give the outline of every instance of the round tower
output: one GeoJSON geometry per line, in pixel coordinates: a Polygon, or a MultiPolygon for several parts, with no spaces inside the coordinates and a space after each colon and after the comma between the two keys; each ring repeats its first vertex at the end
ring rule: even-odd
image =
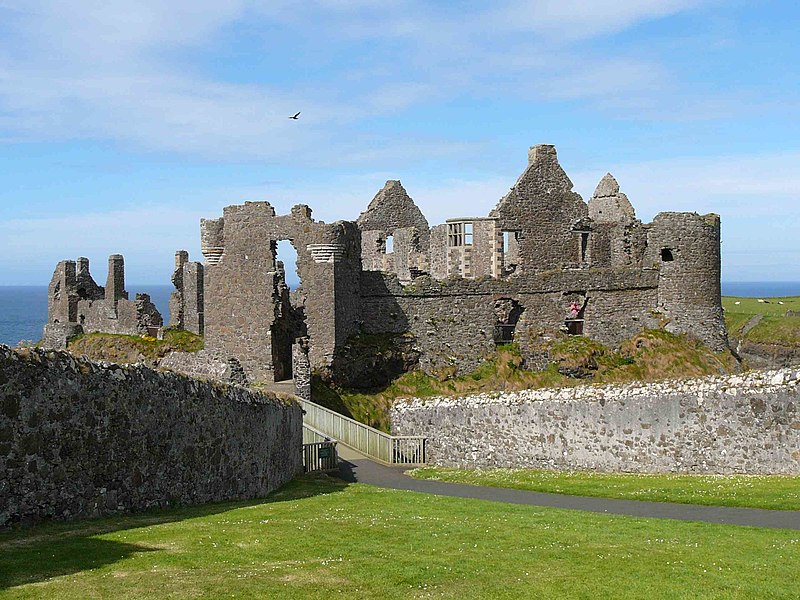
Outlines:
{"type": "Polygon", "coordinates": [[[700,339],[714,350],[719,351],[729,348],[721,303],[720,280],[720,217],[715,214],[679,213],[658,213],[648,231],[646,262],[659,270],[658,297],[658,308],[669,320],[666,328],[670,331],[690,334],[700,339]]]}

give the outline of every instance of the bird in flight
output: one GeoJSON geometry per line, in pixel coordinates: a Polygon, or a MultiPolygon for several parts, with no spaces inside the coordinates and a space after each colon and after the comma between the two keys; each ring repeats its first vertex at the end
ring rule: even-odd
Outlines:
{"type": "Polygon", "coordinates": [[[292,119],[297,120],[299,116],[302,113],[298,112],[292,116],[288,117],[288,118],[292,119]]]}

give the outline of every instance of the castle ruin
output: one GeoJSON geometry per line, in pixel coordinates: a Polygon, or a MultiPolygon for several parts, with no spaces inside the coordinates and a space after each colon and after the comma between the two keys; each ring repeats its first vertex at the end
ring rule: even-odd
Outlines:
{"type": "MultiPolygon", "coordinates": [[[[532,368],[540,363],[542,342],[559,333],[587,336],[612,346],[646,328],[660,327],[695,336],[717,351],[728,348],[720,298],[720,221],[718,215],[662,211],[647,225],[636,218],[632,205],[610,173],[603,177],[588,204],[574,190],[551,145],[537,145],[529,149],[527,166],[514,185],[487,216],[453,218],[432,228],[399,181],[388,181],[356,221],[319,222],[311,218],[311,208],[301,204],[282,216],[266,201],[225,207],[220,218],[201,220],[201,247],[206,264],[192,263],[184,251],[176,253],[175,292],[170,302],[172,325],[205,334],[205,350],[195,356],[175,359],[173,367],[190,372],[209,373],[202,361],[233,365],[250,381],[282,381],[309,369],[336,374],[354,340],[364,336],[400,337],[424,370],[462,372],[475,367],[499,344],[516,342],[532,368]],[[300,288],[290,291],[276,248],[285,239],[296,249],[300,288]]],[[[119,316],[127,310],[121,284],[111,274],[102,301],[96,284],[67,260],[59,264],[51,286],[50,328],[63,338],[75,324],[87,330],[117,331],[124,321],[128,331],[156,322],[155,315],[141,299],[130,319],[110,318],[112,304],[119,316]]]]}
{"type": "Polygon", "coordinates": [[[147,294],[136,294],[134,300],[129,300],[128,293],[125,289],[124,260],[122,255],[114,254],[108,258],[108,274],[105,288],[100,286],[94,280],[89,270],[89,259],[82,257],[76,261],[62,260],[57,265],[48,288],[48,321],[44,328],[43,344],[48,348],[65,349],[69,339],[81,333],[103,332],[134,335],[155,334],[163,324],[163,318],[147,294]]]}
{"type": "Polygon", "coordinates": [[[682,212],[660,212],[650,224],[641,223],[613,176],[605,175],[587,204],[575,191],[550,144],[531,147],[525,171],[488,216],[455,218],[432,228],[399,181],[388,181],[357,220],[327,224],[313,220],[308,206],[295,206],[288,215],[278,215],[267,201],[226,207],[219,219],[201,221],[202,251],[205,257],[205,338],[208,351],[238,360],[251,380],[277,381],[291,377],[293,346],[298,356],[297,340],[305,340],[312,369],[331,369],[337,356],[355,336],[375,334],[402,335],[412,342],[424,370],[473,368],[499,344],[514,340],[533,361],[541,337],[558,330],[615,344],[645,328],[664,326],[671,331],[695,336],[717,351],[728,347],[720,299],[720,217],[682,212]],[[289,240],[296,250],[300,289],[290,295],[276,250],[280,240],[289,240]]]}

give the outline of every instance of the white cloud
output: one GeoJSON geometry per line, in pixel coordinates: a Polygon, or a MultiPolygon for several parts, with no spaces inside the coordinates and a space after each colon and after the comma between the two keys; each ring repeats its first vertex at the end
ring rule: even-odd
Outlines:
{"type": "Polygon", "coordinates": [[[705,4],[696,0],[592,0],[538,0],[534,2],[523,0],[517,0],[508,5],[497,10],[493,21],[507,29],[516,29],[542,33],[556,40],[573,40],[620,32],[640,22],[675,14],[705,4]]]}
{"type": "MultiPolygon", "coordinates": [[[[119,0],[72,2],[29,0],[0,4],[0,20],[6,17],[5,44],[0,38],[0,139],[96,139],[120,141],[134,148],[201,156],[217,160],[285,161],[289,155],[298,160],[325,146],[328,164],[374,162],[378,154],[359,150],[369,145],[369,137],[358,131],[359,121],[466,94],[500,94],[528,99],[612,99],[624,94],[654,94],[670,76],[658,64],[636,57],[588,57],[584,53],[543,41],[540,36],[583,37],[619,31],[636,23],[685,10],[699,3],[676,0],[586,3],[577,8],[575,2],[507,3],[498,8],[470,10],[458,17],[425,3],[405,2],[390,5],[368,1],[327,0],[307,3],[200,0],[126,2],[119,0]],[[337,64],[329,77],[297,83],[271,84],[269,74],[260,73],[260,83],[235,83],[202,75],[201,65],[192,62],[195,48],[210,48],[225,35],[226,28],[246,20],[250,25],[279,24],[297,29],[320,46],[319,51],[334,53],[342,40],[396,40],[397,50],[392,56],[384,49],[347,64],[337,64]],[[356,81],[368,73],[363,88],[342,86],[341,81],[356,81]],[[287,115],[302,109],[301,122],[289,122],[287,115]]],[[[405,158],[423,159],[449,143],[445,138],[407,145],[405,158]]],[[[409,133],[388,133],[375,136],[378,145],[392,146],[409,133]]],[[[265,37],[263,52],[273,53],[265,37]]]]}

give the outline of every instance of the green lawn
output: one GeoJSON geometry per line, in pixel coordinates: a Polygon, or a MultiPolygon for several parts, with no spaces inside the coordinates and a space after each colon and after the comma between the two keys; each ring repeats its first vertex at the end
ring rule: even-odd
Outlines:
{"type": "Polygon", "coordinates": [[[499,469],[473,470],[431,467],[423,467],[409,472],[412,476],[423,479],[562,494],[692,504],[760,508],[780,510],[800,510],[800,476],[716,475],[689,475],[543,471],[530,469],[499,469]]]}
{"type": "Polygon", "coordinates": [[[797,598],[800,587],[800,532],[614,516],[445,497],[345,484],[323,478],[298,480],[263,502],[214,505],[138,516],[42,526],[0,535],[0,598],[460,598],[797,598]]]}

